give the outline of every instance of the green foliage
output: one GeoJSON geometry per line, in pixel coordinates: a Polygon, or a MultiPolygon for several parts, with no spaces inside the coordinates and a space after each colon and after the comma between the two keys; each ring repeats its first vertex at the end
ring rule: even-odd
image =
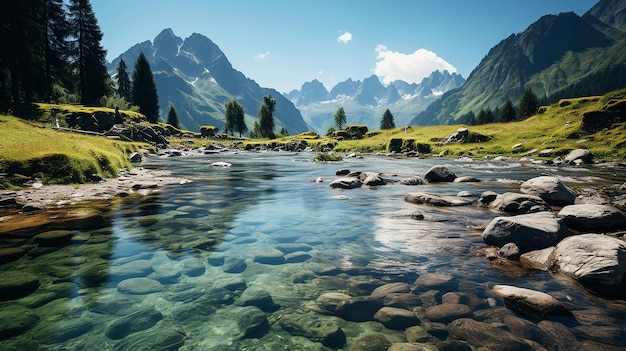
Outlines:
{"type": "Polygon", "coordinates": [[[499,121],[506,122],[512,121],[515,119],[516,115],[516,111],[514,106],[511,100],[507,99],[500,109],[500,113],[498,117],[499,121]]]}
{"type": "Polygon", "coordinates": [[[180,128],[180,123],[177,114],[173,105],[170,105],[169,112],[168,110],[167,124],[168,124],[176,128],[180,128]]]}
{"type": "Polygon", "coordinates": [[[138,56],[132,76],[132,101],[133,105],[139,106],[139,111],[146,116],[149,122],[153,123],[157,123],[159,119],[159,104],[157,92],[151,68],[143,52],[138,56]]]}
{"type": "Polygon", "coordinates": [[[113,109],[118,108],[122,110],[130,110],[136,112],[140,111],[137,106],[132,106],[127,100],[116,93],[114,93],[109,95],[102,97],[99,102],[100,106],[111,108],[113,109]]]}
{"type": "Polygon", "coordinates": [[[537,111],[539,104],[538,99],[533,90],[529,86],[524,92],[522,96],[518,105],[517,112],[517,118],[521,120],[529,117],[537,113],[537,111]]]}
{"type": "Polygon", "coordinates": [[[240,138],[243,132],[244,133],[248,130],[247,126],[245,122],[245,114],[243,106],[235,100],[231,100],[225,104],[225,131],[228,135],[229,131],[232,136],[235,131],[238,131],[240,138]]]}
{"type": "Polygon", "coordinates": [[[289,136],[289,134],[286,128],[284,127],[282,127],[279,133],[279,137],[284,137],[289,136]]]}
{"type": "Polygon", "coordinates": [[[122,98],[129,102],[132,100],[131,91],[131,83],[130,78],[127,72],[127,66],[124,60],[121,58],[117,70],[117,86],[118,84],[117,92],[122,98]]]}
{"type": "Polygon", "coordinates": [[[329,126],[331,127],[328,127],[325,134],[326,136],[330,136],[334,134],[336,131],[336,130],[333,126],[329,126]]]}
{"type": "Polygon", "coordinates": [[[276,102],[269,94],[263,97],[263,102],[259,109],[258,114],[258,131],[254,131],[256,137],[267,138],[271,139],[275,138],[274,131],[274,114],[276,102]]]}
{"type": "Polygon", "coordinates": [[[337,110],[334,115],[334,123],[338,130],[341,130],[346,123],[346,114],[344,109],[343,106],[342,106],[337,109],[337,110]]]}
{"type": "Polygon", "coordinates": [[[476,123],[474,123],[478,125],[481,124],[493,123],[495,120],[494,114],[492,110],[489,108],[485,108],[487,109],[481,109],[477,116],[476,117],[476,123]]]}
{"type": "Polygon", "coordinates": [[[391,129],[395,128],[395,124],[393,114],[388,110],[390,109],[386,109],[381,120],[380,127],[381,130],[391,129]]]}
{"type": "Polygon", "coordinates": [[[337,162],[342,160],[342,157],[339,155],[334,153],[324,152],[318,152],[313,159],[314,161],[319,162],[337,162]]]}

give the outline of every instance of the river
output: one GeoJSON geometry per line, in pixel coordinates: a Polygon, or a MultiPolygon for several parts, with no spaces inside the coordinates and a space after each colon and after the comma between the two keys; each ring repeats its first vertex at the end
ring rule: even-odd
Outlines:
{"type": "Polygon", "coordinates": [[[468,190],[475,201],[483,191],[518,191],[520,182],[539,175],[553,175],[577,190],[624,183],[626,178],[620,171],[605,167],[565,167],[506,161],[434,159],[395,159],[383,157],[347,158],[337,163],[313,163],[311,153],[249,152],[170,158],[149,158],[142,167],[166,169],[193,182],[165,187],[150,195],[120,199],[97,205],[110,225],[86,230],[72,229],[72,239],[67,244],[33,251],[16,261],[0,265],[0,272],[27,272],[39,278],[38,289],[0,303],[0,350],[25,350],[377,350],[368,335],[393,343],[408,342],[405,330],[390,329],[373,320],[348,321],[320,308],[317,298],[331,292],[363,297],[382,284],[405,283],[418,299],[413,308],[426,335],[419,340],[424,350],[437,350],[442,341],[450,338],[444,324],[426,320],[424,309],[440,303],[446,292],[469,297],[471,313],[466,316],[525,340],[531,340],[547,350],[569,347],[617,349],[626,345],[626,302],[594,296],[568,278],[547,272],[494,268],[483,254],[482,229],[500,213],[475,206],[447,208],[414,205],[403,201],[407,193],[417,190],[450,196],[468,190]],[[573,310],[573,317],[547,318],[547,322],[510,311],[490,291],[495,284],[508,284],[546,292],[573,310]],[[338,169],[379,172],[389,181],[386,185],[343,190],[328,187],[338,169]],[[480,182],[406,186],[397,181],[405,177],[423,176],[432,165],[446,165],[460,176],[475,176],[480,182]],[[318,323],[339,327],[345,336],[343,341],[329,341],[320,336],[318,323]],[[512,318],[526,324],[524,337],[508,323],[512,318]],[[257,306],[261,311],[246,318],[246,306],[257,306]],[[211,166],[216,160],[233,164],[229,167],[211,166]],[[412,218],[419,211],[424,215],[422,221],[412,218]],[[303,330],[308,317],[311,330],[303,330]]]}

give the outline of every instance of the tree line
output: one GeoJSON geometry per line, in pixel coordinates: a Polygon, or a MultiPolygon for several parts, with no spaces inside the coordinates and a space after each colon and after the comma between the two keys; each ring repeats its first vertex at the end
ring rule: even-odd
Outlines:
{"type": "MultiPolygon", "coordinates": [[[[489,108],[483,108],[476,115],[473,111],[460,117],[459,122],[474,125],[478,125],[499,122],[508,122],[522,120],[536,114],[539,106],[539,100],[532,89],[533,88],[526,88],[516,107],[509,98],[499,107],[497,107],[493,110],[489,108]]],[[[450,122],[458,123],[458,121],[452,121],[450,122]]]]}

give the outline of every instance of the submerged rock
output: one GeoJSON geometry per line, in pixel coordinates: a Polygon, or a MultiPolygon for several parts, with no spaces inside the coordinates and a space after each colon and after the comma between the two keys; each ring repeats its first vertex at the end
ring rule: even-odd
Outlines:
{"type": "Polygon", "coordinates": [[[609,287],[618,287],[626,284],[626,242],[616,238],[608,236],[596,234],[581,234],[583,235],[572,236],[564,239],[557,245],[553,255],[553,268],[569,275],[584,284],[589,285],[597,285],[609,287]]]}
{"type": "Polygon", "coordinates": [[[342,177],[331,181],[330,186],[331,188],[350,189],[361,187],[362,183],[360,179],[356,177],[342,177]]]}
{"type": "Polygon", "coordinates": [[[456,339],[463,340],[476,347],[485,347],[492,351],[516,350],[520,351],[533,350],[532,346],[528,344],[522,339],[515,336],[511,333],[494,325],[468,318],[461,318],[454,321],[448,325],[448,329],[451,336],[456,339]]]}
{"type": "Polygon", "coordinates": [[[6,271],[2,273],[2,277],[0,280],[0,301],[6,300],[10,300],[21,297],[38,289],[39,285],[39,278],[32,273],[20,271],[6,271]]]}
{"type": "Polygon", "coordinates": [[[335,317],[323,317],[310,313],[308,314],[295,313],[291,314],[285,314],[279,321],[280,326],[286,331],[295,336],[302,336],[314,342],[318,342],[327,347],[336,348],[341,348],[346,342],[346,336],[335,317]]]}
{"type": "Polygon", "coordinates": [[[435,322],[448,323],[456,319],[460,318],[464,318],[471,317],[471,309],[468,305],[455,303],[446,303],[438,305],[432,306],[425,310],[425,317],[429,320],[435,322]]]}
{"type": "Polygon", "coordinates": [[[107,327],[106,334],[110,339],[122,339],[130,334],[150,328],[155,325],[158,321],[162,319],[162,314],[153,307],[149,307],[149,308],[141,310],[120,318],[114,321],[107,327]]]}
{"type": "Polygon", "coordinates": [[[150,330],[133,334],[126,337],[113,346],[113,351],[127,351],[148,350],[171,351],[176,351],[184,345],[185,334],[177,330],[169,328],[161,328],[157,330],[150,330]]]}
{"type": "Polygon", "coordinates": [[[330,311],[334,312],[336,308],[342,301],[350,299],[350,295],[338,292],[327,292],[319,296],[315,301],[318,307],[319,307],[323,310],[330,311]]]}
{"type": "Polygon", "coordinates": [[[17,305],[11,305],[7,306],[3,306],[2,313],[0,313],[0,340],[5,340],[21,334],[36,325],[39,320],[39,316],[27,308],[17,305]]]}
{"type": "Polygon", "coordinates": [[[496,296],[502,298],[506,307],[522,314],[540,317],[544,317],[562,315],[571,315],[570,311],[560,302],[548,294],[539,291],[507,285],[495,285],[492,289],[492,293],[496,296]]]}
{"type": "Polygon", "coordinates": [[[245,337],[250,337],[259,334],[263,334],[269,329],[269,325],[266,314],[262,310],[255,306],[246,306],[237,311],[235,317],[239,328],[241,333],[245,337]]]}
{"type": "Polygon", "coordinates": [[[94,323],[90,320],[82,318],[78,319],[71,319],[54,323],[54,328],[42,341],[43,343],[48,344],[62,343],[68,340],[76,338],[88,332],[93,329],[94,323]]]}
{"type": "Polygon", "coordinates": [[[382,324],[389,329],[402,330],[412,326],[418,325],[420,321],[415,314],[411,311],[406,309],[394,307],[382,307],[374,314],[374,319],[382,324]]]}
{"type": "Polygon", "coordinates": [[[141,278],[131,278],[121,281],[117,286],[117,290],[122,293],[138,295],[141,295],[158,292],[162,291],[164,288],[162,284],[156,280],[148,278],[143,277],[141,278]]]}
{"type": "Polygon", "coordinates": [[[367,296],[365,297],[354,297],[343,301],[338,304],[334,312],[340,317],[348,321],[358,322],[371,321],[376,313],[383,305],[383,299],[381,298],[367,296]]]}
{"type": "Polygon", "coordinates": [[[575,204],[576,195],[573,190],[572,190],[557,179],[558,178],[547,176],[540,176],[528,180],[521,184],[520,191],[525,194],[538,196],[551,205],[560,206],[575,204]]]}

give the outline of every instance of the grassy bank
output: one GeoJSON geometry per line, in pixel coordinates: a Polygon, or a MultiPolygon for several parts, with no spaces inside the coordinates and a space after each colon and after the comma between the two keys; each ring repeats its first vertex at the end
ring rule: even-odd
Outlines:
{"type": "MultiPolygon", "coordinates": [[[[23,120],[12,116],[0,115],[0,172],[10,175],[19,174],[38,177],[45,183],[81,183],[87,181],[94,173],[106,177],[111,177],[117,175],[120,169],[132,167],[128,159],[128,154],[147,146],[143,144],[123,142],[116,140],[110,140],[103,137],[62,132],[51,129],[49,123],[23,120]]],[[[6,179],[0,179],[0,187],[7,187],[8,183],[6,179]]]]}

